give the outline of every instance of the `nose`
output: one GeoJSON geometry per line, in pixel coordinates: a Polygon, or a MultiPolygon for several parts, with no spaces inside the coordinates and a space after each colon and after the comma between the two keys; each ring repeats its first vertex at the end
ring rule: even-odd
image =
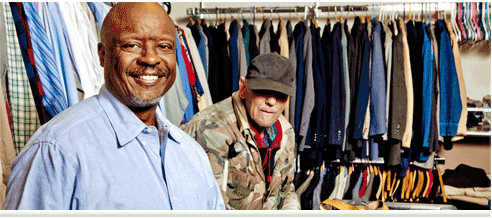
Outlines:
{"type": "Polygon", "coordinates": [[[157,52],[156,48],[153,48],[149,46],[146,46],[142,51],[141,57],[138,59],[138,63],[145,66],[154,66],[159,64],[160,62],[160,60],[157,54],[157,52]]]}
{"type": "Polygon", "coordinates": [[[266,104],[270,106],[274,106],[276,104],[277,100],[274,96],[270,96],[272,97],[267,97],[266,102],[266,104]]]}

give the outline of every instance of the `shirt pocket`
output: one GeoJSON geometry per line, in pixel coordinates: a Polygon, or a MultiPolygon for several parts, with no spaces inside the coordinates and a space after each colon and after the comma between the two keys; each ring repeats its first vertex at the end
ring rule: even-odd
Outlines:
{"type": "Polygon", "coordinates": [[[249,209],[250,205],[252,201],[255,185],[259,183],[252,176],[233,167],[230,167],[228,174],[226,195],[229,199],[230,206],[236,209],[249,209]]]}

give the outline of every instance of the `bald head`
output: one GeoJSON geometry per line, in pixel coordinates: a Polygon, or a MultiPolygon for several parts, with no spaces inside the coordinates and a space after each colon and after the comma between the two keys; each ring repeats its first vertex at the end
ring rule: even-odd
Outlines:
{"type": "Polygon", "coordinates": [[[102,44],[106,44],[106,39],[110,39],[107,34],[114,34],[120,32],[118,27],[123,26],[127,26],[126,23],[131,22],[138,17],[143,16],[149,15],[157,17],[161,19],[165,22],[174,23],[163,7],[157,2],[123,2],[117,4],[113,6],[104,19],[100,34],[102,44]]]}
{"type": "Polygon", "coordinates": [[[101,28],[101,37],[102,43],[97,44],[100,63],[104,70],[105,83],[108,90],[117,98],[127,106],[141,114],[142,110],[152,111],[160,99],[174,83],[176,62],[176,29],[174,23],[162,6],[157,3],[118,3],[108,13],[101,28]]]}

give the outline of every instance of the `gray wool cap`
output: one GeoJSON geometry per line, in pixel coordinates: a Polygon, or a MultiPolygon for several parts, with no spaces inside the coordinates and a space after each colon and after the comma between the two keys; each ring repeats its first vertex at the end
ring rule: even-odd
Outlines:
{"type": "Polygon", "coordinates": [[[290,96],[293,96],[295,93],[295,85],[294,83],[295,71],[289,59],[280,55],[276,53],[268,53],[257,56],[253,59],[248,67],[248,71],[246,75],[247,83],[247,87],[252,90],[270,90],[280,92],[290,96]]]}

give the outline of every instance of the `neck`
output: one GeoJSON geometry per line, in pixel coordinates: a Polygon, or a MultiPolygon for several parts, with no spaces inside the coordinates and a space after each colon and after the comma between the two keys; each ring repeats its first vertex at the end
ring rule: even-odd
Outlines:
{"type": "Polygon", "coordinates": [[[157,105],[154,105],[154,106],[139,108],[130,108],[135,115],[144,123],[148,126],[156,126],[156,111],[157,105]]]}
{"type": "Polygon", "coordinates": [[[254,122],[253,123],[251,119],[250,122],[254,129],[259,133],[261,138],[264,138],[265,134],[265,129],[267,128],[261,127],[254,122]]]}

